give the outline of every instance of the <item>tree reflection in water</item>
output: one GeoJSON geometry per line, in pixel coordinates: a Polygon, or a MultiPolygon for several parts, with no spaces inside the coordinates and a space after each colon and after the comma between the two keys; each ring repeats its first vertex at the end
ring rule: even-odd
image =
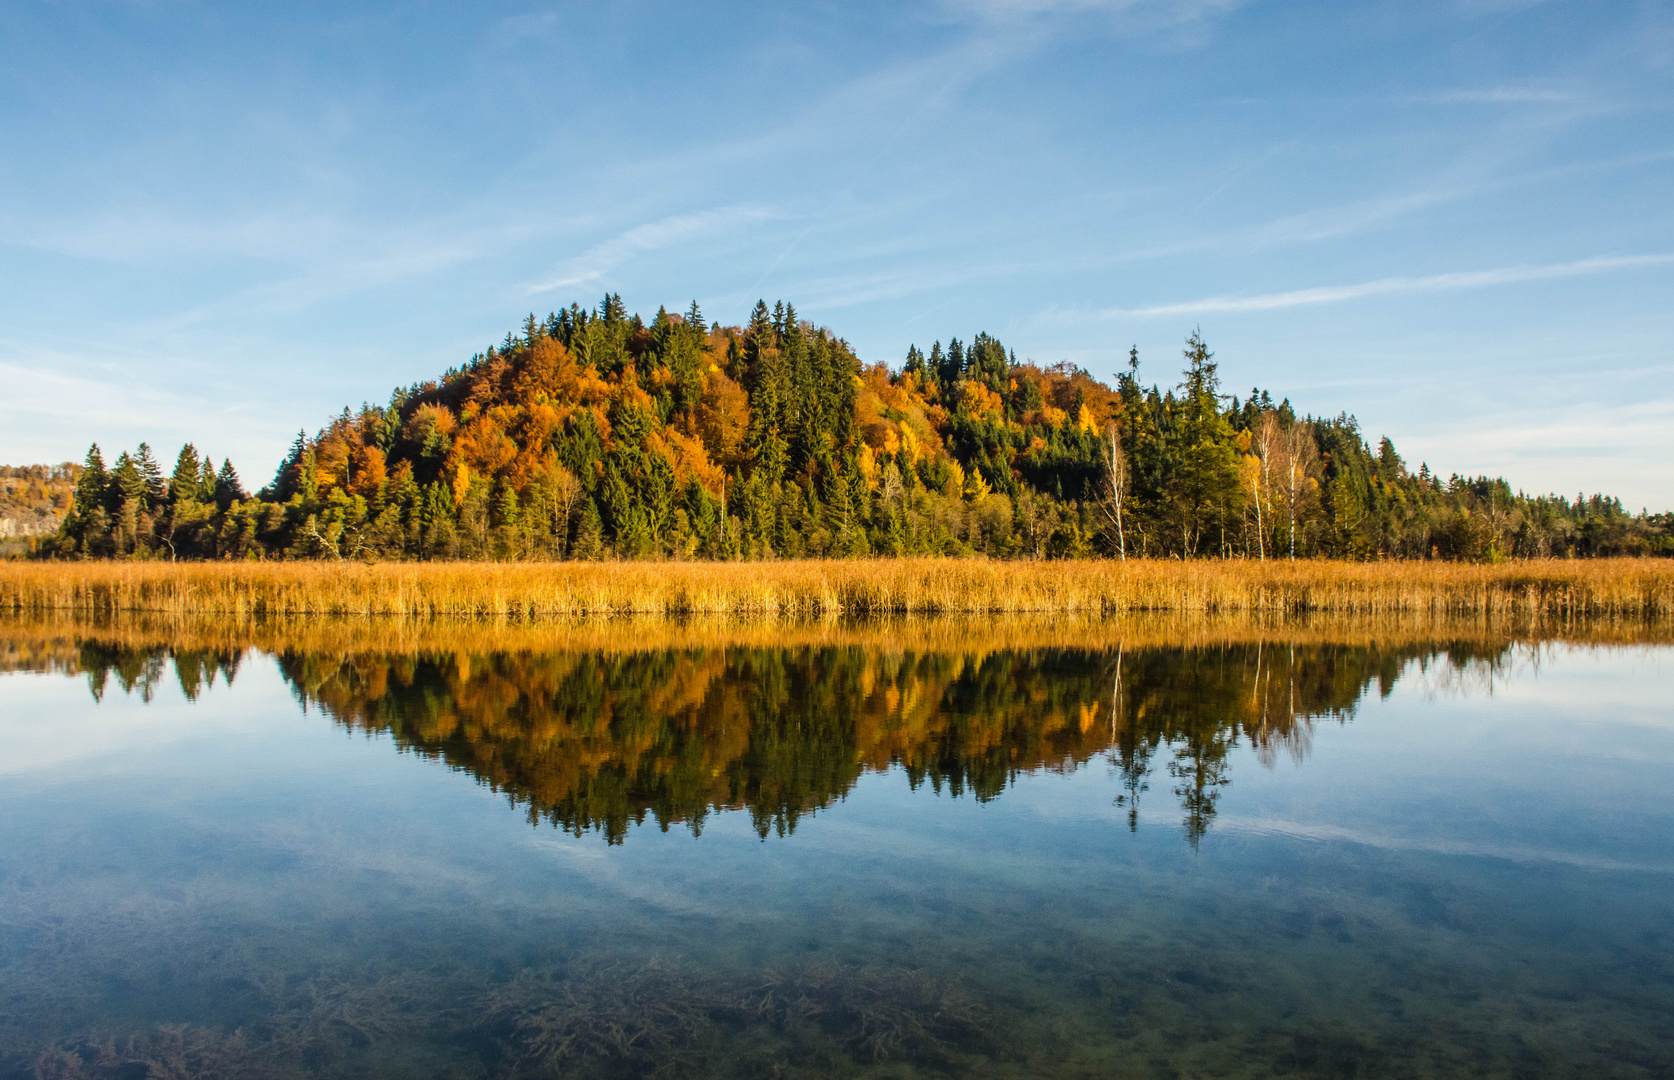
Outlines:
{"type": "MultiPolygon", "coordinates": [[[[281,653],[277,663],[300,702],[352,730],[389,734],[400,747],[468,773],[525,808],[532,822],[547,821],[577,835],[596,831],[615,844],[649,817],[664,829],[683,823],[697,835],[715,811],[746,810],[761,837],[791,833],[801,819],[845,796],[864,772],[900,767],[910,783],[986,801],[998,797],[1018,775],[1043,770],[1072,771],[1102,756],[1116,765],[1129,828],[1138,828],[1140,799],[1164,760],[1188,843],[1196,846],[1213,823],[1233,749],[1246,742],[1269,767],[1282,755],[1304,760],[1317,721],[1347,722],[1373,685],[1384,696],[1411,666],[1458,671],[1503,665],[1510,651],[1498,645],[1355,646],[1262,644],[1211,647],[922,653],[856,646],[529,653],[281,653]]],[[[186,697],[237,671],[241,653],[116,647],[84,641],[77,659],[97,697],[111,682],[149,698],[172,660],[186,697]]]]}

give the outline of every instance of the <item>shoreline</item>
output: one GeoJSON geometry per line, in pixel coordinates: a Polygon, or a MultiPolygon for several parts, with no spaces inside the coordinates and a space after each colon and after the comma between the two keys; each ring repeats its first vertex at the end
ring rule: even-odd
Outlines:
{"type": "Polygon", "coordinates": [[[690,653],[720,650],[879,650],[897,656],[940,654],[978,657],[997,652],[1141,652],[1153,649],[1329,648],[1387,650],[1427,644],[1466,656],[1515,646],[1644,647],[1674,645],[1674,624],[1633,620],[1396,616],[1221,616],[1150,614],[1123,616],[904,616],[843,619],[627,616],[517,620],[478,617],[328,616],[225,617],[124,614],[96,618],[60,612],[0,618],[0,671],[42,670],[75,656],[84,645],[227,656],[252,650],[269,655],[355,656],[690,653]]]}

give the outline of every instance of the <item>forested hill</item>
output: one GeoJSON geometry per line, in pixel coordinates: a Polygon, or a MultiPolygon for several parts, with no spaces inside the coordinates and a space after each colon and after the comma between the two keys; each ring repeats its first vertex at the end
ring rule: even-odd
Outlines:
{"type": "Polygon", "coordinates": [[[73,502],[74,483],[79,470],[74,464],[66,463],[54,466],[0,467],[0,554],[25,547],[31,538],[49,536],[56,531],[73,502]]]}
{"type": "Polygon", "coordinates": [[[1522,556],[1674,553],[1670,515],[1632,515],[1609,497],[1526,496],[1499,480],[1413,473],[1386,438],[1372,449],[1351,417],[1303,418],[1265,391],[1223,397],[1213,356],[1197,334],[1188,339],[1179,383],[1146,385],[1136,350],[1113,387],[1072,366],[1025,363],[987,334],[910,349],[901,366],[863,365],[845,341],[800,319],[791,306],[758,304],[746,327],[707,326],[695,304],[683,315],[630,316],[615,295],[592,310],[573,307],[523,329],[439,379],[395,391],[388,404],[345,411],[312,437],[302,433],[270,484],[250,497],[229,462],[217,469],[188,444],[168,478],[145,445],[107,464],[95,446],[76,480],[74,507],[41,553],[62,556],[362,558],[745,558],[930,554],[1047,557],[1103,555],[1491,559],[1522,556]]]}

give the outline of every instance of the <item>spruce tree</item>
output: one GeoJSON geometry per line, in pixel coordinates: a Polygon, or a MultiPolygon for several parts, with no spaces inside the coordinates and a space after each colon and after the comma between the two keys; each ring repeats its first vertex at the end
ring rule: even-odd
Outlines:
{"type": "Polygon", "coordinates": [[[235,502],[241,502],[248,498],[236,472],[229,459],[225,459],[215,479],[214,498],[219,508],[224,512],[235,502]]]}
{"type": "MultiPolygon", "coordinates": [[[[963,377],[965,360],[963,347],[959,339],[955,338],[949,342],[946,354],[936,364],[936,374],[945,394],[951,391],[959,380],[963,377]]],[[[933,356],[939,349],[939,343],[933,350],[933,356]]]]}
{"type": "Polygon", "coordinates": [[[587,498],[584,503],[575,541],[572,551],[574,559],[597,560],[603,557],[603,524],[597,503],[591,498],[587,498]]]}
{"type": "Polygon", "coordinates": [[[1165,468],[1168,506],[1182,555],[1190,557],[1198,552],[1202,536],[1211,528],[1225,523],[1225,518],[1237,511],[1241,489],[1238,483],[1238,456],[1233,444],[1234,433],[1219,404],[1217,367],[1199,332],[1192,333],[1183,354],[1188,362],[1180,389],[1175,436],[1165,468]]]}
{"type": "Polygon", "coordinates": [[[74,505],[77,512],[84,515],[90,512],[96,507],[104,507],[108,501],[107,494],[110,481],[99,446],[95,443],[90,446],[77,482],[74,505]]]}
{"type": "Polygon", "coordinates": [[[142,442],[138,445],[134,461],[144,483],[144,501],[147,509],[160,505],[166,500],[166,487],[160,468],[147,442],[142,442]]]}
{"type": "Polygon", "coordinates": [[[915,380],[921,387],[924,383],[926,376],[924,356],[915,345],[910,345],[907,356],[902,368],[902,374],[910,374],[914,376],[915,380]]]}
{"type": "Polygon", "coordinates": [[[169,496],[174,502],[187,501],[203,501],[203,496],[200,486],[200,474],[202,464],[195,446],[191,443],[186,443],[182,448],[177,458],[177,462],[169,483],[169,496]]]}
{"type": "Polygon", "coordinates": [[[131,505],[135,514],[143,509],[148,491],[147,481],[134,457],[125,451],[119,457],[111,473],[111,479],[115,494],[120,501],[131,505]]]}
{"type": "MultiPolygon", "coordinates": [[[[270,489],[276,502],[287,502],[301,490],[304,461],[310,449],[305,430],[299,430],[297,437],[279,468],[270,489]]],[[[206,493],[214,488],[212,484],[205,484],[206,493]]],[[[207,467],[209,463],[207,456],[205,462],[207,467]]]]}

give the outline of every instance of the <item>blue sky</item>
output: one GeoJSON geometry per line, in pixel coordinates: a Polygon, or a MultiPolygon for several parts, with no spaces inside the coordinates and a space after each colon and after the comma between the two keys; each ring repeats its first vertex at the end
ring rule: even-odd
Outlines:
{"type": "Polygon", "coordinates": [[[1499,473],[1526,490],[1614,491],[1634,508],[1674,509],[1674,6],[1655,3],[1400,0],[1351,4],[1217,0],[943,0],[927,3],[461,5],[0,3],[0,462],[78,460],[95,438],[111,452],[146,438],[168,458],[187,438],[265,483],[297,429],[461,362],[536,313],[620,291],[632,311],[699,302],[708,317],[737,323],[758,297],[782,298],[850,340],[864,360],[899,363],[909,344],[986,332],[1042,363],[1070,360],[1108,378],[1138,345],[1144,378],[1173,382],[1184,336],[1201,326],[1231,393],[1261,384],[1308,412],[1357,414],[1371,439],[1387,433],[1407,458],[1445,472],[1499,473]]]}

